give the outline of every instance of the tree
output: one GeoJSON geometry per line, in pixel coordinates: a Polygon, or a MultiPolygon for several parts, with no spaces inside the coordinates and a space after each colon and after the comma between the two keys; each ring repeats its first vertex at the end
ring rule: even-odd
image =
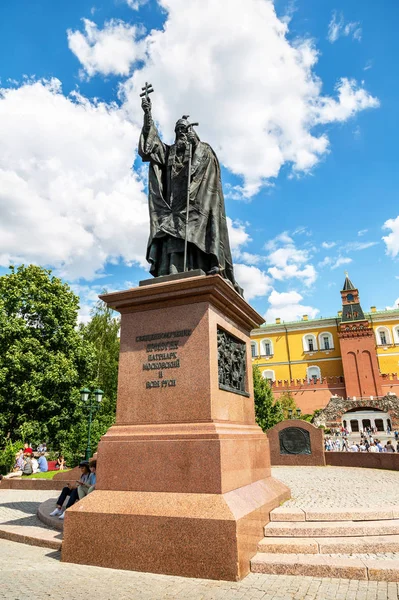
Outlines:
{"type": "Polygon", "coordinates": [[[274,401],[274,399],[271,387],[267,379],[263,378],[258,367],[254,365],[253,370],[254,395],[255,407],[255,415],[256,421],[263,431],[265,431],[284,419],[282,408],[279,401],[274,401]]]}
{"type": "Polygon", "coordinates": [[[296,411],[297,407],[291,392],[287,391],[282,393],[279,397],[279,401],[283,409],[284,419],[288,419],[290,416],[290,412],[291,410],[291,418],[297,418],[296,411]]]}
{"type": "Polygon", "coordinates": [[[91,364],[91,369],[88,382],[89,386],[102,388],[104,394],[102,404],[99,411],[95,415],[92,427],[92,448],[96,447],[99,439],[113,423],[115,419],[117,391],[120,340],[119,342],[120,320],[118,315],[103,302],[99,300],[92,311],[92,319],[85,325],[81,325],[80,330],[84,341],[94,347],[94,359],[91,364]]]}
{"type": "Polygon", "coordinates": [[[6,439],[15,440],[19,438],[35,444],[45,440],[53,446],[58,442],[61,433],[68,432],[76,421],[82,418],[80,403],[79,387],[93,369],[94,349],[91,343],[85,342],[77,328],[77,315],[80,301],[66,283],[51,275],[51,271],[34,265],[10,267],[10,272],[0,278],[0,446],[6,439]]]}

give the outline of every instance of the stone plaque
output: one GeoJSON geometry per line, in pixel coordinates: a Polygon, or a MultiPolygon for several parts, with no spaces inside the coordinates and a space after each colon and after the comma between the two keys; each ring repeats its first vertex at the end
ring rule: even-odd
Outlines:
{"type": "Polygon", "coordinates": [[[228,391],[244,395],[250,397],[245,388],[246,384],[246,343],[236,338],[222,329],[217,329],[218,355],[218,362],[219,388],[228,391]]]}
{"type": "Polygon", "coordinates": [[[311,454],[310,437],[309,432],[304,429],[297,427],[288,427],[279,432],[280,450],[280,454],[311,454]]]}

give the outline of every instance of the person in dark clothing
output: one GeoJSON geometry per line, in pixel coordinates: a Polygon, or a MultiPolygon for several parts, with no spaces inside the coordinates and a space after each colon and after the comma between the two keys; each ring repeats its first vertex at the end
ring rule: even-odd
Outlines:
{"type": "Polygon", "coordinates": [[[57,500],[57,504],[55,509],[50,514],[50,516],[57,516],[61,519],[64,519],[65,514],[65,510],[69,508],[79,499],[78,490],[79,486],[87,483],[90,475],[90,466],[88,461],[83,461],[78,465],[81,470],[81,475],[80,480],[76,481],[76,485],[69,484],[63,488],[61,494],[57,500]],[[67,497],[70,497],[64,511],[62,507],[67,497]]]}

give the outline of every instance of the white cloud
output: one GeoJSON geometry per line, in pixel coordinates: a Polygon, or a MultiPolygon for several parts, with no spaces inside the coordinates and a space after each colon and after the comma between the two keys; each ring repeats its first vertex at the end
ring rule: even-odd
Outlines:
{"type": "Polygon", "coordinates": [[[56,79],[49,81],[28,82],[15,89],[0,89],[0,215],[0,265],[25,262],[52,266],[58,269],[58,273],[70,279],[93,278],[102,271],[107,261],[143,264],[149,226],[147,201],[142,183],[131,170],[139,130],[123,118],[120,110],[115,106],[92,102],[76,94],[66,97],[62,94],[60,82],[56,79]]]}
{"type": "Polygon", "coordinates": [[[339,257],[331,267],[331,269],[335,269],[343,265],[348,264],[352,262],[352,259],[348,257],[339,257]]]}
{"type": "Polygon", "coordinates": [[[145,4],[149,1],[147,0],[126,0],[126,2],[130,8],[137,11],[138,10],[145,4]]]}
{"type": "Polygon", "coordinates": [[[382,239],[386,245],[386,254],[394,258],[398,255],[399,251],[399,216],[394,219],[390,219],[385,222],[382,229],[389,229],[392,231],[387,236],[383,236],[382,239]]]}
{"type": "Polygon", "coordinates": [[[231,250],[233,257],[237,257],[241,255],[241,248],[246,245],[252,240],[249,234],[246,230],[247,225],[237,220],[233,222],[230,217],[227,217],[227,224],[229,236],[231,250]]]}
{"type": "Polygon", "coordinates": [[[271,280],[265,272],[254,266],[250,266],[243,264],[235,264],[234,268],[236,281],[238,281],[240,286],[244,289],[244,293],[246,300],[250,300],[256,297],[263,296],[271,289],[271,280]]]}
{"type": "MultiPolygon", "coordinates": [[[[144,81],[149,81],[154,85],[153,111],[162,131],[171,141],[176,119],[185,113],[200,122],[199,135],[213,146],[223,164],[233,173],[243,178],[243,184],[231,191],[238,196],[252,197],[264,185],[270,185],[270,179],[276,177],[284,164],[291,164],[294,172],[306,172],[313,168],[329,150],[328,131],[320,127],[314,132],[315,125],[344,121],[364,109],[378,106],[378,101],[355,82],[344,79],[339,80],[336,98],[322,95],[322,82],[314,70],[319,55],[310,38],[291,41],[287,38],[288,25],[277,17],[271,0],[246,0],[244,12],[241,0],[230,0],[228,11],[220,0],[207,0],[205,11],[203,0],[157,0],[167,15],[163,30],[151,30],[145,41],[146,52],[143,65],[120,88],[120,95],[130,119],[138,125],[142,123],[142,114],[138,97],[144,81]]],[[[143,41],[139,40],[138,55],[143,51],[143,41]]]]}
{"type": "Polygon", "coordinates": [[[342,249],[349,252],[352,251],[360,251],[374,246],[378,244],[378,242],[350,242],[341,247],[343,248],[342,249]]]}
{"type": "Polygon", "coordinates": [[[333,260],[331,257],[327,256],[322,260],[322,261],[318,263],[318,266],[321,267],[327,266],[332,264],[333,260]]]}
{"type": "Polygon", "coordinates": [[[368,232],[368,229],[362,229],[364,230],[359,230],[357,235],[360,237],[364,235],[368,232]]]}
{"type": "Polygon", "coordinates": [[[336,244],[336,242],[322,242],[322,244],[321,244],[323,248],[328,249],[333,248],[336,244]]]}
{"type": "Polygon", "coordinates": [[[315,282],[317,275],[315,268],[312,264],[306,264],[310,259],[310,253],[308,249],[298,249],[292,239],[287,232],[284,232],[267,243],[265,247],[271,251],[266,258],[271,267],[267,271],[275,280],[282,281],[294,278],[300,279],[306,286],[310,286],[315,282]]]}
{"type": "Polygon", "coordinates": [[[345,121],[353,116],[361,110],[379,107],[379,100],[371,95],[363,88],[358,86],[357,82],[353,79],[341,78],[337,84],[336,89],[338,93],[338,99],[325,97],[320,99],[317,111],[315,118],[316,122],[324,124],[332,122],[341,122],[345,121]]]}
{"type": "Polygon", "coordinates": [[[97,73],[104,75],[120,75],[125,76],[129,75],[132,65],[138,60],[143,58],[145,50],[145,42],[139,38],[142,33],[142,28],[130,25],[118,20],[113,20],[106,22],[104,28],[100,30],[95,23],[87,19],[83,19],[84,27],[84,32],[68,30],[67,34],[69,48],[76,56],[83,66],[86,74],[90,77],[97,73]]]}
{"type": "Polygon", "coordinates": [[[394,302],[392,306],[385,306],[386,310],[397,310],[399,307],[399,298],[397,298],[394,302]]]}
{"type": "Polygon", "coordinates": [[[373,66],[374,61],[372,60],[368,60],[364,68],[362,69],[365,71],[366,71],[372,68],[373,66]]]}
{"type": "Polygon", "coordinates": [[[303,300],[303,296],[295,291],[278,293],[276,290],[273,290],[268,299],[270,306],[267,310],[264,316],[267,322],[273,322],[277,318],[281,318],[282,321],[291,321],[300,319],[303,315],[307,314],[309,318],[315,318],[319,312],[319,310],[311,306],[300,304],[301,300],[303,300]]]}
{"type": "Polygon", "coordinates": [[[338,13],[335,9],[332,13],[331,20],[328,27],[328,39],[332,44],[336,41],[341,37],[346,37],[352,35],[353,39],[354,39],[360,42],[362,35],[362,30],[359,22],[351,22],[345,23],[344,17],[342,12],[338,13]]]}

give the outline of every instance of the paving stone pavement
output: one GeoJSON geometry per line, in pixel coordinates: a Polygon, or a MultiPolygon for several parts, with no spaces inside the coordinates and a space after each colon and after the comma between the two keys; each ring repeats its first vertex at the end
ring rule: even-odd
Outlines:
{"type": "Polygon", "coordinates": [[[339,579],[250,574],[241,583],[193,579],[109,569],[61,563],[59,553],[43,548],[27,546],[0,539],[0,599],[13,600],[41,600],[47,598],[55,598],[59,600],[81,600],[82,598],[100,600],[170,600],[174,599],[189,600],[397,600],[399,596],[399,583],[393,583],[339,579]]]}
{"type": "Polygon", "coordinates": [[[284,503],[285,507],[295,507],[303,509],[341,509],[372,508],[399,506],[399,472],[386,470],[337,467],[272,467],[272,475],[290,487],[292,498],[284,503]]]}
{"type": "Polygon", "coordinates": [[[41,503],[50,498],[57,498],[59,492],[55,491],[39,490],[35,491],[29,490],[0,490],[0,525],[11,525],[25,527],[40,527],[48,529],[36,516],[37,509],[41,503]]]}

